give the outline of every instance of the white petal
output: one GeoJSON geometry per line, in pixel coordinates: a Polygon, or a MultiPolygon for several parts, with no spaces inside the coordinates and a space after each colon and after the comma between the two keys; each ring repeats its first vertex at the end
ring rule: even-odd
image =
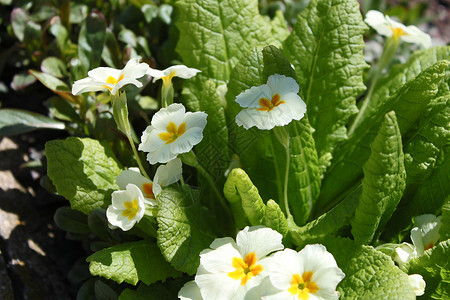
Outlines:
{"type": "Polygon", "coordinates": [[[237,251],[237,246],[234,240],[235,239],[233,239],[229,237],[226,237],[222,238],[217,238],[211,243],[210,248],[212,249],[216,249],[226,244],[231,244],[237,251]]]}
{"type": "Polygon", "coordinates": [[[169,75],[172,71],[175,71],[176,73],[175,77],[179,77],[185,79],[186,79],[190,78],[194,76],[198,73],[202,71],[199,70],[194,68],[189,68],[184,65],[174,65],[176,66],[172,66],[164,70],[165,76],[169,75]]]}
{"type": "Polygon", "coordinates": [[[74,82],[72,86],[72,94],[74,95],[78,95],[82,93],[88,92],[92,92],[105,90],[108,89],[104,86],[106,85],[112,87],[114,86],[112,85],[104,83],[106,82],[101,82],[88,77],[74,82]]]}
{"type": "Polygon", "coordinates": [[[282,99],[280,99],[286,102],[273,109],[274,110],[278,107],[284,113],[288,115],[291,120],[293,119],[298,121],[299,120],[303,118],[305,113],[306,113],[306,104],[297,94],[291,93],[284,95],[282,99]]]}
{"type": "Polygon", "coordinates": [[[154,178],[154,182],[158,184],[163,187],[167,186],[176,182],[181,179],[182,173],[182,163],[180,159],[179,158],[175,158],[175,159],[167,163],[167,165],[163,165],[159,166],[155,174],[154,178]]]}
{"type": "Polygon", "coordinates": [[[242,107],[251,107],[256,108],[260,107],[259,101],[261,98],[265,98],[269,100],[269,102],[272,98],[273,94],[270,88],[267,84],[264,84],[260,86],[255,86],[248,89],[238,95],[235,100],[242,107]]]}
{"type": "Polygon", "coordinates": [[[184,116],[184,118],[182,122],[186,123],[186,130],[190,129],[191,128],[198,127],[204,129],[207,123],[207,117],[208,115],[204,112],[193,112],[195,113],[190,112],[186,112],[184,116]]]}
{"type": "Polygon", "coordinates": [[[160,134],[167,131],[156,129],[152,126],[149,126],[145,131],[145,135],[144,137],[144,132],[141,139],[142,141],[140,145],[139,146],[139,150],[147,152],[152,152],[157,150],[166,145],[166,142],[159,137],[160,134]]]}
{"type": "Polygon", "coordinates": [[[124,68],[121,73],[122,74],[124,75],[124,79],[129,78],[133,78],[137,79],[143,77],[147,72],[149,68],[148,64],[144,63],[139,63],[139,59],[138,58],[134,58],[129,60],[124,68]]]}
{"type": "Polygon", "coordinates": [[[424,248],[423,240],[421,231],[418,227],[414,227],[411,231],[410,237],[415,247],[415,251],[419,256],[423,254],[425,249],[424,248]]]}
{"type": "Polygon", "coordinates": [[[328,252],[324,246],[319,244],[315,244],[311,245],[306,245],[299,253],[303,262],[304,271],[316,271],[316,272],[322,268],[333,267],[337,267],[337,264],[332,254],[328,252]]]}
{"type": "Polygon", "coordinates": [[[163,71],[157,70],[158,69],[153,69],[149,67],[149,70],[148,68],[147,73],[148,75],[153,77],[153,81],[155,81],[162,78],[162,77],[166,76],[163,71]]]}
{"type": "Polygon", "coordinates": [[[292,295],[292,294],[286,291],[280,291],[266,296],[264,296],[260,299],[265,300],[297,300],[299,299],[295,296],[297,295],[292,295]]]}
{"type": "Polygon", "coordinates": [[[203,137],[203,128],[197,127],[195,127],[188,130],[182,135],[176,139],[173,143],[170,144],[170,150],[172,153],[179,154],[188,152],[192,149],[194,145],[196,145],[201,142],[201,141],[203,137]]]}
{"type": "Polygon", "coordinates": [[[190,281],[186,283],[185,283],[183,287],[180,290],[178,294],[178,298],[182,300],[203,300],[203,299],[201,295],[200,290],[195,281],[190,281]]]}
{"type": "Polygon", "coordinates": [[[416,248],[412,245],[407,243],[403,243],[403,244],[396,248],[395,247],[395,252],[394,261],[401,267],[410,259],[415,249],[416,248]]]}
{"type": "Polygon", "coordinates": [[[98,81],[104,82],[106,83],[108,77],[112,77],[116,80],[118,80],[120,76],[121,70],[116,69],[107,67],[100,67],[89,71],[88,76],[98,81]]]}
{"type": "Polygon", "coordinates": [[[281,290],[287,290],[291,285],[292,276],[295,274],[303,274],[303,266],[298,253],[298,252],[288,248],[274,254],[272,261],[272,263],[269,267],[270,279],[273,285],[277,288],[281,290]]]}
{"type": "Polygon", "coordinates": [[[148,153],[147,158],[150,164],[162,163],[166,163],[176,158],[177,154],[170,151],[171,147],[170,149],[171,144],[167,144],[169,145],[164,145],[158,149],[154,151],[148,153]]]}
{"type": "Polygon", "coordinates": [[[215,274],[203,274],[195,276],[195,281],[200,288],[203,299],[214,300],[228,300],[232,299],[240,285],[240,280],[234,280],[224,273],[217,273],[215,274]]]}
{"type": "Polygon", "coordinates": [[[390,27],[392,24],[385,17],[381,12],[374,10],[370,10],[370,11],[366,13],[365,22],[366,23],[374,29],[381,35],[388,37],[392,36],[393,32],[390,27]]]}
{"type": "Polygon", "coordinates": [[[238,126],[243,126],[246,130],[254,126],[255,126],[259,129],[264,130],[269,130],[278,125],[281,122],[277,122],[281,119],[276,118],[279,114],[275,113],[274,115],[269,114],[273,112],[273,109],[271,112],[263,111],[259,111],[255,108],[246,108],[237,114],[235,120],[238,126]],[[271,117],[274,116],[275,118],[271,117]]]}
{"type": "Polygon", "coordinates": [[[146,151],[146,152],[150,151],[152,143],[151,144],[150,136],[151,132],[156,129],[152,126],[148,126],[143,132],[141,136],[141,142],[138,147],[138,150],[142,151],[146,151]]]}
{"type": "Polygon", "coordinates": [[[211,273],[226,273],[231,272],[235,270],[232,265],[232,259],[235,257],[242,258],[240,252],[231,244],[226,244],[214,250],[207,253],[200,254],[200,265],[206,270],[211,273]]]}
{"type": "Polygon", "coordinates": [[[429,34],[425,33],[415,26],[411,25],[406,27],[405,32],[408,35],[401,35],[400,39],[406,42],[419,44],[423,46],[424,48],[428,48],[431,47],[431,38],[429,34]]]}
{"type": "Polygon", "coordinates": [[[281,96],[285,94],[290,93],[298,94],[299,90],[299,86],[296,81],[292,78],[291,77],[287,77],[284,75],[275,74],[268,77],[267,85],[271,88],[272,92],[272,95],[278,94],[281,96]]]}
{"type": "Polygon", "coordinates": [[[437,217],[431,214],[424,214],[426,215],[417,216],[414,220],[414,225],[419,228],[422,234],[422,238],[423,246],[426,248],[431,245],[435,245],[440,238],[439,232],[441,227],[441,216],[437,217]]]}
{"type": "Polygon", "coordinates": [[[114,208],[110,205],[107,210],[106,213],[108,221],[112,226],[119,227],[124,231],[130,230],[134,225],[137,222],[133,220],[129,221],[128,218],[122,215],[122,210],[118,210],[114,208]]]}
{"type": "Polygon", "coordinates": [[[147,183],[151,183],[153,182],[145,177],[145,176],[141,175],[141,174],[138,168],[130,168],[127,170],[122,171],[120,175],[116,178],[116,182],[118,186],[122,189],[126,188],[127,184],[132,183],[139,187],[142,192],[142,185],[147,183]]]}
{"type": "Polygon", "coordinates": [[[160,109],[152,118],[151,125],[157,129],[167,131],[167,125],[171,122],[175,123],[178,127],[182,123],[185,115],[185,108],[182,104],[174,103],[165,108],[160,109]]]}
{"type": "Polygon", "coordinates": [[[282,243],[282,235],[276,231],[272,229],[261,226],[257,226],[249,227],[247,226],[241,231],[237,234],[236,240],[236,244],[238,245],[240,253],[244,257],[253,251],[258,259],[261,259],[266,256],[272,252],[283,249],[284,247],[282,243]]]}
{"type": "Polygon", "coordinates": [[[413,275],[408,275],[408,280],[414,291],[417,297],[418,296],[422,296],[425,292],[426,283],[423,278],[420,274],[411,274],[413,275]]]}

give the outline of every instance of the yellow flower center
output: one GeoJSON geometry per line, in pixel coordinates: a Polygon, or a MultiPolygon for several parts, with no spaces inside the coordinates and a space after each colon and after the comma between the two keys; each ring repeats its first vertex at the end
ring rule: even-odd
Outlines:
{"type": "Polygon", "coordinates": [[[144,193],[144,196],[151,199],[155,199],[155,197],[153,193],[153,183],[145,183],[142,185],[142,189],[144,193]]]}
{"type": "Polygon", "coordinates": [[[269,112],[270,111],[281,104],[285,103],[285,101],[280,100],[280,95],[278,94],[274,94],[270,102],[267,98],[260,98],[259,100],[260,108],[257,109],[260,111],[265,111],[269,112]]]}
{"type": "Polygon", "coordinates": [[[319,289],[319,288],[315,282],[311,280],[313,273],[313,272],[309,271],[311,272],[304,272],[302,276],[298,274],[294,274],[292,277],[291,282],[291,287],[287,290],[293,295],[298,295],[298,299],[304,300],[309,299],[310,295],[308,294],[312,293],[316,293],[319,289]]]}
{"type": "Polygon", "coordinates": [[[163,132],[158,135],[162,140],[166,142],[165,144],[169,144],[173,142],[179,137],[185,133],[186,129],[186,125],[185,123],[181,123],[179,127],[174,123],[173,122],[169,122],[167,126],[167,132],[163,132]]]}
{"type": "Polygon", "coordinates": [[[250,252],[245,258],[245,260],[239,257],[234,257],[232,260],[232,265],[236,270],[228,273],[229,277],[235,280],[241,280],[241,285],[245,285],[249,280],[260,273],[264,268],[260,265],[256,265],[257,259],[254,252],[250,252]]]}
{"type": "Polygon", "coordinates": [[[133,201],[126,201],[125,200],[124,205],[126,209],[122,211],[122,215],[126,217],[128,217],[129,220],[133,219],[137,215],[139,207],[137,199],[133,199],[133,201]]]}
{"type": "Polygon", "coordinates": [[[398,39],[402,36],[405,35],[409,35],[408,33],[404,32],[404,30],[402,28],[390,26],[389,28],[391,29],[393,33],[393,37],[396,39],[398,39]]]}
{"type": "Polygon", "coordinates": [[[171,81],[174,76],[176,76],[176,71],[171,71],[170,74],[161,78],[163,81],[163,85],[166,86],[171,84],[171,81]]]}
{"type": "MultiPolygon", "coordinates": [[[[112,76],[110,76],[106,79],[106,83],[115,85],[124,78],[124,75],[123,74],[117,79],[112,76]]],[[[103,85],[103,87],[104,87],[111,91],[112,89],[112,88],[106,85],[103,85]]]]}

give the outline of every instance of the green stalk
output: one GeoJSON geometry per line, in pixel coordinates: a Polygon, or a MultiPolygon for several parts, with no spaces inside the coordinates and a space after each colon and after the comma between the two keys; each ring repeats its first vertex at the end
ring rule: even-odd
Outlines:
{"type": "Polygon", "coordinates": [[[289,135],[286,127],[285,126],[281,127],[277,126],[275,127],[274,128],[274,132],[275,136],[280,143],[282,144],[286,151],[286,163],[284,181],[283,195],[284,200],[284,204],[287,216],[287,218],[293,218],[289,208],[288,195],[288,182],[289,178],[290,158],[289,143],[290,143],[289,139],[289,135]]]}

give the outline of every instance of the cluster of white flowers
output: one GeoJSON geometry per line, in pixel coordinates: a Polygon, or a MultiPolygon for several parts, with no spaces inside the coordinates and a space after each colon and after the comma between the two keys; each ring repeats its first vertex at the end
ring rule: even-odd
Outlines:
{"type": "MultiPolygon", "coordinates": [[[[143,218],[145,211],[146,205],[151,207],[157,204],[156,197],[161,192],[163,187],[177,182],[182,177],[182,162],[176,155],[191,151],[193,146],[199,143],[203,137],[203,130],[206,125],[207,114],[203,112],[185,112],[184,106],[180,104],[171,104],[167,108],[163,108],[154,115],[150,126],[143,132],[139,150],[149,152],[147,159],[151,164],[160,163],[168,163],[158,167],[153,181],[141,174],[139,168],[130,168],[122,172],[116,180],[121,190],[112,192],[112,204],[108,207],[106,214],[111,227],[119,227],[125,231],[129,230],[143,218]]],[[[122,70],[118,69],[103,67],[96,68],[88,72],[88,77],[74,82],[72,92],[75,96],[85,92],[108,91],[114,96],[125,85],[132,84],[138,87],[144,86],[138,79],[146,75],[152,76],[155,80],[163,79],[163,89],[172,84],[172,78],[176,76],[186,79],[196,75],[199,70],[180,65],[173,66],[161,71],[150,68],[146,63],[139,63],[139,58],[130,60],[122,70]]]]}
{"type": "Polygon", "coordinates": [[[316,244],[307,246],[299,252],[289,249],[283,249],[282,235],[272,229],[261,226],[247,227],[238,233],[235,241],[229,237],[216,239],[209,248],[200,253],[200,265],[194,280],[186,283],[179,292],[178,297],[183,300],[195,300],[206,299],[210,300],[241,299],[265,299],[269,300],[286,299],[338,299],[339,294],[336,290],[337,285],[346,276],[338,266],[334,258],[323,245],[316,244]]]}

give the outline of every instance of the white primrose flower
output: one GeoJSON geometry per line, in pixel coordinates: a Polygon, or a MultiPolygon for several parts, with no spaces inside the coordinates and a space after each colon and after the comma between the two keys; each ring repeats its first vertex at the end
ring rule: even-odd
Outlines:
{"type": "Polygon", "coordinates": [[[412,245],[408,243],[404,243],[395,249],[395,254],[394,259],[399,265],[401,267],[412,258],[423,255],[425,251],[435,246],[438,241],[440,237],[439,231],[441,226],[441,216],[437,217],[431,214],[424,214],[426,215],[417,216],[414,221],[414,226],[411,232],[410,237],[413,243],[412,245]]]}
{"type": "Polygon", "coordinates": [[[128,84],[134,84],[137,88],[142,87],[142,83],[136,79],[143,77],[147,72],[149,68],[148,64],[144,63],[139,63],[139,58],[135,58],[129,60],[122,70],[108,67],[99,67],[89,71],[88,73],[88,77],[80,80],[75,81],[72,87],[72,94],[77,95],[87,92],[109,90],[112,95],[115,95],[119,89],[128,84]]]}
{"type": "Polygon", "coordinates": [[[271,261],[269,254],[284,248],[281,242],[283,236],[272,229],[261,226],[255,226],[245,228],[237,234],[236,242],[230,237],[216,239],[210,246],[211,249],[206,249],[200,253],[200,264],[195,277],[195,282],[199,287],[203,299],[214,300],[244,299],[247,292],[258,285],[268,274],[267,270],[271,261]]]}
{"type": "Polygon", "coordinates": [[[274,254],[269,270],[270,274],[269,277],[271,282],[274,287],[279,289],[278,293],[273,294],[262,297],[263,300],[308,299],[339,299],[339,294],[336,290],[337,284],[346,276],[338,266],[333,256],[329,253],[323,245],[317,244],[305,246],[299,253],[289,248],[274,254]]]}
{"type": "Polygon", "coordinates": [[[142,151],[148,152],[147,159],[151,164],[167,162],[175,158],[179,154],[189,152],[193,146],[199,143],[203,137],[203,130],[206,125],[207,114],[203,112],[185,112],[185,107],[181,104],[176,103],[161,109],[153,116],[151,123],[142,134],[141,141],[138,149],[142,151]]]}
{"type": "Polygon", "coordinates": [[[135,224],[141,220],[144,215],[145,209],[144,201],[144,197],[140,189],[136,185],[132,184],[128,184],[125,190],[115,191],[112,194],[112,203],[107,209],[106,215],[109,223],[114,226],[120,227],[123,231],[127,231],[131,229],[135,224]]]}
{"type": "Polygon", "coordinates": [[[393,20],[388,16],[384,16],[381,12],[375,10],[371,10],[366,13],[365,22],[377,31],[381,35],[388,37],[392,36],[396,39],[399,39],[409,43],[414,43],[422,45],[425,48],[429,48],[431,45],[431,36],[423,32],[415,26],[406,26],[400,23],[393,20]]]}
{"type": "Polygon", "coordinates": [[[420,274],[411,274],[413,275],[408,275],[408,280],[416,295],[417,296],[422,296],[425,292],[426,283],[423,278],[420,274]]]}
{"type": "Polygon", "coordinates": [[[116,182],[121,189],[125,189],[127,185],[131,183],[137,186],[141,191],[146,201],[145,202],[153,206],[156,205],[156,196],[162,191],[162,187],[167,186],[176,182],[181,178],[182,172],[182,163],[180,159],[177,158],[164,165],[159,166],[152,181],[141,174],[139,168],[130,168],[121,172],[121,174],[117,177],[116,182]]]}
{"type": "Polygon", "coordinates": [[[170,83],[173,77],[179,77],[184,79],[188,79],[194,76],[201,71],[197,69],[193,68],[188,68],[187,66],[183,65],[175,65],[160,71],[162,70],[158,70],[150,68],[148,69],[147,74],[153,77],[153,82],[154,82],[159,79],[163,79],[163,84],[166,85],[170,83]]]}
{"type": "Polygon", "coordinates": [[[283,75],[276,74],[269,77],[267,83],[260,86],[255,86],[246,90],[238,95],[235,100],[240,106],[246,108],[238,113],[235,120],[238,125],[248,129],[255,126],[259,129],[265,130],[269,130],[277,126],[283,126],[288,124],[293,120],[300,120],[304,115],[306,111],[306,105],[298,95],[299,87],[294,79],[283,75]]]}

